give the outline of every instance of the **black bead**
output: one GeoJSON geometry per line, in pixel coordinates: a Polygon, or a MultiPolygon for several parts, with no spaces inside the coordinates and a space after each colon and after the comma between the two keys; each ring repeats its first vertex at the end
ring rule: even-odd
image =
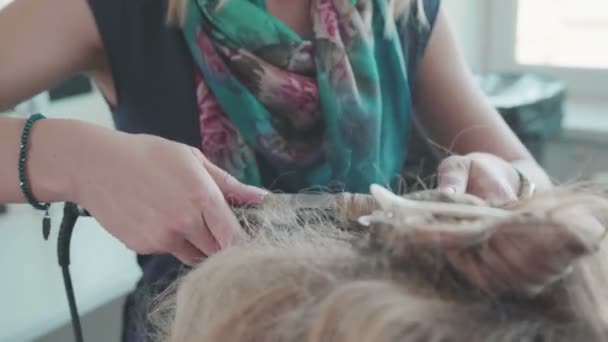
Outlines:
{"type": "MultiPolygon", "coordinates": [[[[50,204],[42,204],[35,200],[29,188],[26,178],[26,169],[27,143],[31,129],[36,121],[45,118],[42,114],[34,114],[26,122],[21,137],[21,141],[19,155],[18,166],[19,184],[22,190],[22,192],[27,201],[35,208],[41,210],[47,210],[50,206],[50,204]]],[[[43,223],[43,229],[47,222],[48,212],[43,223]]],[[[48,225],[50,230],[50,218],[48,218],[48,225]]]]}
{"type": "Polygon", "coordinates": [[[43,231],[43,238],[47,241],[50,234],[51,224],[50,216],[48,216],[48,212],[43,219],[42,229],[43,231]]]}

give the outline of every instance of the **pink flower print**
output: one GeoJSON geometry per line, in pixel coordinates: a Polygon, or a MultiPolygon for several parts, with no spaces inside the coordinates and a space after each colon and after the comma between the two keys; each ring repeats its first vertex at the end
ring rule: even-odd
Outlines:
{"type": "Polygon", "coordinates": [[[238,59],[242,58],[242,54],[240,50],[239,49],[235,49],[224,46],[218,46],[218,50],[221,51],[221,55],[225,56],[226,59],[230,61],[238,60],[238,59]]]}
{"type": "Polygon", "coordinates": [[[289,149],[284,139],[275,133],[260,136],[258,140],[261,144],[261,146],[273,156],[280,159],[284,162],[289,163],[293,161],[295,155],[294,151],[289,149]]]}
{"type": "Polygon", "coordinates": [[[260,135],[257,139],[262,149],[275,160],[284,164],[290,167],[305,167],[313,164],[319,161],[323,156],[323,151],[320,143],[304,144],[295,144],[292,142],[288,142],[281,136],[273,132],[272,133],[260,135]]]}
{"type": "Polygon", "coordinates": [[[350,47],[359,37],[367,33],[364,28],[362,23],[357,23],[354,18],[350,18],[342,22],[341,29],[341,36],[343,43],[346,47],[350,47]]]}
{"type": "Polygon", "coordinates": [[[243,163],[240,153],[240,147],[242,145],[242,139],[237,130],[224,114],[219,104],[198,73],[197,74],[197,97],[200,116],[201,146],[202,153],[215,164],[229,172],[238,165],[242,165],[243,163]]]}
{"type": "Polygon", "coordinates": [[[317,8],[317,15],[322,21],[325,27],[325,31],[326,31],[330,38],[338,39],[338,21],[336,11],[333,4],[333,0],[319,0],[319,4],[317,8]]]}
{"type": "Polygon", "coordinates": [[[304,77],[297,77],[293,74],[285,73],[283,78],[277,89],[276,96],[288,107],[294,108],[293,112],[286,115],[296,115],[289,118],[296,128],[304,129],[311,126],[317,122],[320,118],[319,107],[318,89],[316,83],[311,79],[304,77]]]}
{"type": "Polygon", "coordinates": [[[202,31],[198,31],[197,35],[198,45],[200,49],[202,56],[203,60],[208,66],[211,71],[215,74],[223,75],[228,73],[228,68],[217,51],[213,43],[206,33],[202,31]]]}
{"type": "Polygon", "coordinates": [[[350,70],[350,66],[346,59],[342,58],[334,66],[330,71],[330,78],[333,86],[337,89],[343,89],[346,87],[352,86],[352,75],[350,70]]]}

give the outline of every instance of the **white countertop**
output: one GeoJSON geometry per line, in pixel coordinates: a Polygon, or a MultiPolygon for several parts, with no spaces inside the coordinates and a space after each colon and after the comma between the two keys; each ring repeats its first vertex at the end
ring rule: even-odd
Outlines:
{"type": "MultiPolygon", "coordinates": [[[[48,333],[70,321],[69,310],[61,270],[57,263],[56,239],[62,211],[62,205],[55,205],[51,211],[53,229],[49,241],[43,241],[41,230],[42,213],[33,209],[26,205],[10,205],[8,214],[0,216],[0,268],[2,272],[0,284],[0,342],[17,342],[30,341],[48,333]]],[[[73,235],[71,250],[71,265],[70,269],[79,312],[83,315],[131,291],[140,275],[140,271],[136,263],[135,255],[99,226],[93,218],[80,218],[73,235]]],[[[111,122],[107,107],[98,95],[86,95],[55,103],[44,113],[49,117],[77,118],[111,127],[111,122]]]]}
{"type": "Polygon", "coordinates": [[[564,137],[572,137],[578,139],[587,140],[591,142],[608,143],[608,99],[602,99],[600,100],[588,100],[584,101],[578,100],[572,100],[567,102],[564,107],[565,115],[563,123],[564,133],[564,137]]]}
{"type": "MultiPolygon", "coordinates": [[[[13,342],[29,341],[48,333],[70,321],[69,310],[61,270],[57,263],[57,250],[56,243],[57,231],[61,216],[61,206],[57,205],[52,211],[53,228],[51,238],[47,241],[42,240],[41,225],[42,214],[25,205],[11,205],[9,214],[0,217],[0,268],[2,272],[2,281],[0,281],[0,294],[2,302],[0,309],[0,341],[13,342]]],[[[83,315],[131,291],[140,273],[136,263],[134,254],[106,232],[92,218],[80,218],[73,235],[71,246],[71,264],[70,269],[79,312],[83,315]]]]}

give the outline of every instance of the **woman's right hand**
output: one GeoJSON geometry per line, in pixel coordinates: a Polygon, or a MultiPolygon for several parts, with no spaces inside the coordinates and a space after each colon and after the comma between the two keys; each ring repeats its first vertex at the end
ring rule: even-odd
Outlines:
{"type": "MultiPolygon", "coordinates": [[[[28,158],[28,170],[34,194],[41,202],[71,200],[87,208],[106,229],[138,253],[172,253],[183,261],[192,262],[204,255],[210,255],[238,237],[240,231],[236,220],[222,195],[229,195],[239,201],[250,202],[259,200],[262,190],[243,185],[214,166],[195,149],[155,137],[123,134],[75,122],[49,121],[37,124],[32,137],[32,149],[28,158]]],[[[49,1],[37,0],[15,1],[0,12],[0,110],[8,108],[76,73],[91,72],[100,61],[102,46],[94,18],[86,1],[76,0],[49,1]],[[14,39],[17,31],[20,38],[14,39]]],[[[16,170],[22,121],[0,118],[0,202],[24,201],[18,185],[16,170]]]]}
{"type": "Polygon", "coordinates": [[[89,146],[86,159],[80,166],[73,184],[73,197],[76,202],[87,209],[103,227],[133,250],[141,254],[171,253],[185,263],[192,264],[204,257],[209,256],[239,239],[243,233],[237,220],[225,199],[244,204],[260,202],[265,193],[262,189],[244,185],[213,164],[196,148],[150,135],[133,135],[105,130],[87,140],[85,144],[89,146]]]}

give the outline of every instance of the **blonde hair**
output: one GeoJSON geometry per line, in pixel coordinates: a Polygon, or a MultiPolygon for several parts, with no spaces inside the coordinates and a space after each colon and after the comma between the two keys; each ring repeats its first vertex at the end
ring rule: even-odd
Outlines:
{"type": "MultiPolygon", "coordinates": [[[[417,4],[417,20],[422,23],[426,23],[426,15],[424,9],[424,0],[389,0],[390,4],[389,8],[393,15],[396,19],[406,17],[410,12],[413,4],[417,4]]],[[[187,11],[188,0],[168,0],[167,21],[173,25],[182,25],[186,17],[187,11]]],[[[218,3],[220,5],[230,0],[219,0],[218,3]]]]}
{"type": "Polygon", "coordinates": [[[180,280],[155,305],[150,318],[157,330],[156,341],[169,342],[214,341],[299,341],[316,342],[477,341],[500,342],[531,341],[607,341],[605,306],[608,302],[608,249],[604,239],[608,217],[608,190],[597,186],[573,185],[535,196],[500,209],[491,208],[477,198],[446,195],[429,191],[401,197],[376,187],[373,201],[366,200],[367,214],[361,221],[369,228],[361,231],[348,214],[331,223],[319,215],[319,220],[304,220],[285,204],[276,203],[263,207],[255,219],[244,217],[244,223],[261,229],[254,239],[225,250],[207,260],[180,280]]]}

